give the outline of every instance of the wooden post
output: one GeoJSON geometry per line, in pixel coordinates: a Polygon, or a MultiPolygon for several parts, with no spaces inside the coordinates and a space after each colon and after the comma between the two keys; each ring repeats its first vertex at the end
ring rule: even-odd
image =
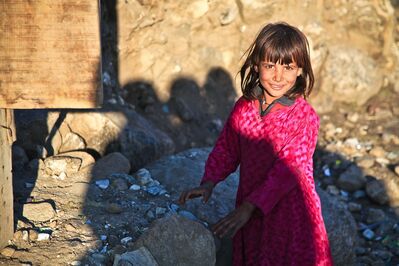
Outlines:
{"type": "Polygon", "coordinates": [[[15,129],[13,115],[13,111],[9,109],[0,109],[0,250],[7,245],[9,239],[12,239],[14,230],[13,225],[13,200],[12,177],[12,163],[11,146],[15,139],[15,129]]]}

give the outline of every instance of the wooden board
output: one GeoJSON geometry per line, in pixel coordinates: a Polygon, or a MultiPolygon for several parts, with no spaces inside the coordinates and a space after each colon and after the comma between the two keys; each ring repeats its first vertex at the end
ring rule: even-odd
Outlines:
{"type": "Polygon", "coordinates": [[[12,239],[14,231],[13,210],[13,200],[12,177],[12,167],[11,146],[15,139],[15,129],[12,110],[0,109],[0,250],[8,244],[8,240],[12,239]]]}
{"type": "Polygon", "coordinates": [[[20,0],[0,0],[0,108],[22,109],[39,108],[90,108],[97,107],[102,103],[101,60],[99,8],[98,0],[36,0],[32,1],[20,0]]]}

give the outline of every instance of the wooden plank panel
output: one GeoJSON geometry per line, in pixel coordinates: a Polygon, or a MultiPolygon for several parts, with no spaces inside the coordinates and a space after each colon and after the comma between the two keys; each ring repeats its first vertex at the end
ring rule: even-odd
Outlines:
{"type": "Polygon", "coordinates": [[[12,239],[14,231],[13,212],[13,201],[12,178],[12,167],[11,146],[15,139],[15,130],[13,118],[13,110],[0,109],[0,250],[8,244],[8,240],[12,239]]]}
{"type": "Polygon", "coordinates": [[[39,108],[90,108],[97,107],[102,103],[101,60],[99,14],[99,2],[94,0],[36,0],[32,1],[20,0],[0,0],[0,108],[22,109],[39,108]]]}

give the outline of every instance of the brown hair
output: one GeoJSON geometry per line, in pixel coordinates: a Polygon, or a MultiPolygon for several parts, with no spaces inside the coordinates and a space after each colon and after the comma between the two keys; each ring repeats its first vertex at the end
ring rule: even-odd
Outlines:
{"type": "Polygon", "coordinates": [[[284,22],[268,24],[262,29],[255,40],[245,53],[247,57],[239,72],[241,79],[241,87],[244,97],[248,99],[255,99],[258,97],[256,88],[259,83],[259,79],[258,72],[254,69],[264,60],[275,63],[288,64],[294,61],[302,69],[302,73],[297,79],[295,85],[285,94],[290,98],[295,98],[301,94],[304,98],[310,95],[314,84],[314,77],[309,54],[309,44],[305,35],[298,29],[284,22]]]}

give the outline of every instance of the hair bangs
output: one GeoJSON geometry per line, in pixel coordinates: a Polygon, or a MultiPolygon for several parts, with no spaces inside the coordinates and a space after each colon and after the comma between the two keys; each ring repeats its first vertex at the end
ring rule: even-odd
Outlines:
{"type": "Polygon", "coordinates": [[[289,64],[294,62],[301,67],[304,63],[303,56],[301,56],[301,49],[299,49],[297,40],[294,40],[294,35],[289,32],[284,31],[280,32],[277,32],[268,38],[263,45],[260,55],[260,61],[264,61],[283,64],[289,64]]]}

